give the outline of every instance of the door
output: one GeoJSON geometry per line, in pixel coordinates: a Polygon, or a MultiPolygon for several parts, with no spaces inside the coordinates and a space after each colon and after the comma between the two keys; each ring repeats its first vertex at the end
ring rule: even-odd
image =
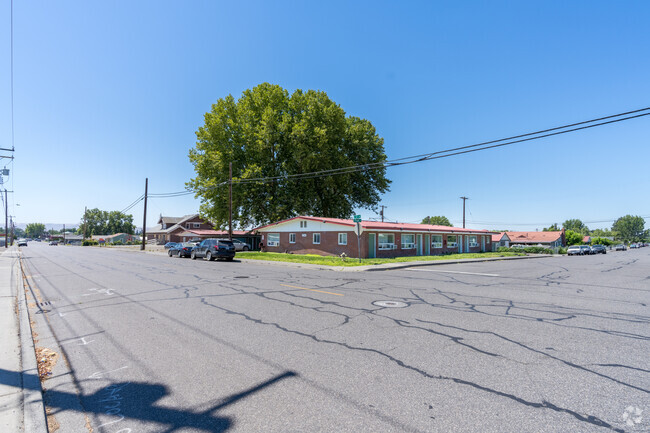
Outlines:
{"type": "Polygon", "coordinates": [[[430,235],[426,234],[428,235],[425,235],[425,245],[426,255],[431,255],[431,246],[430,235]]]}
{"type": "Polygon", "coordinates": [[[417,234],[416,237],[416,255],[421,257],[423,249],[422,248],[422,234],[417,234]]]}
{"type": "Polygon", "coordinates": [[[368,254],[368,258],[376,258],[376,234],[372,233],[368,234],[369,243],[368,254]]]}

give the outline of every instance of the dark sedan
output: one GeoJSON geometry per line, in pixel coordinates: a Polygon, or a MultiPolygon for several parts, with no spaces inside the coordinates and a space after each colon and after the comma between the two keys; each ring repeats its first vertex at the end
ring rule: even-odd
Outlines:
{"type": "Polygon", "coordinates": [[[216,239],[205,239],[191,251],[191,257],[194,261],[197,258],[203,258],[206,260],[211,261],[215,259],[223,259],[231,261],[235,258],[235,247],[232,241],[221,239],[216,239]]]}
{"type": "Polygon", "coordinates": [[[606,247],[598,244],[596,245],[591,246],[592,254],[606,254],[606,247]]]}
{"type": "Polygon", "coordinates": [[[178,257],[191,257],[191,253],[194,248],[197,244],[190,242],[186,242],[184,243],[178,243],[173,246],[169,247],[168,253],[169,257],[177,256],[178,257]]]}

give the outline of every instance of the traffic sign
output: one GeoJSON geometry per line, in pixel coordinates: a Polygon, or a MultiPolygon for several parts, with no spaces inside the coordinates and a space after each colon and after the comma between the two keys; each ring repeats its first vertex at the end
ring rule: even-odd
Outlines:
{"type": "Polygon", "coordinates": [[[354,215],[354,220],[352,221],[356,222],[360,222],[362,221],[361,216],[362,215],[354,215]]]}

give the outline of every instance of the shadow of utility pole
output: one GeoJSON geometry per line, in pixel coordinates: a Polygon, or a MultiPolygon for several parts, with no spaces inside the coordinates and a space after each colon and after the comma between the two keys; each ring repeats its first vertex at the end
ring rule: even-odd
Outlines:
{"type": "MultiPolygon", "coordinates": [[[[47,391],[47,406],[53,410],[51,414],[71,410],[78,410],[80,399],[85,413],[100,416],[107,421],[94,427],[98,429],[128,419],[155,423],[165,428],[164,432],[170,433],[178,429],[192,428],[210,432],[226,432],[233,424],[232,418],[213,415],[214,412],[233,404],[282,380],[298,376],[295,372],[287,371],[244,391],[229,396],[219,403],[204,411],[197,412],[157,406],[156,402],[170,393],[165,385],[140,382],[121,382],[113,383],[88,396],[58,391],[51,389],[47,391]]],[[[0,383],[15,387],[22,387],[29,383],[39,383],[32,380],[24,380],[24,376],[37,376],[8,370],[0,369],[0,383]]],[[[31,385],[34,390],[42,391],[40,386],[31,385]]]]}

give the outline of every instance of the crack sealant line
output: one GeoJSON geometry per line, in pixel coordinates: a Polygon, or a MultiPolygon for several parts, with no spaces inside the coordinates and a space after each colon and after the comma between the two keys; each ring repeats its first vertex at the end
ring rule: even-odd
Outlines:
{"type": "Polygon", "coordinates": [[[20,324],[21,359],[23,395],[23,424],[25,432],[36,433],[48,433],[43,396],[37,365],[33,336],[30,324],[29,312],[25,293],[25,289],[21,283],[22,279],[23,263],[22,264],[22,256],[19,260],[19,265],[13,267],[11,284],[20,294],[19,300],[20,324]]]}

